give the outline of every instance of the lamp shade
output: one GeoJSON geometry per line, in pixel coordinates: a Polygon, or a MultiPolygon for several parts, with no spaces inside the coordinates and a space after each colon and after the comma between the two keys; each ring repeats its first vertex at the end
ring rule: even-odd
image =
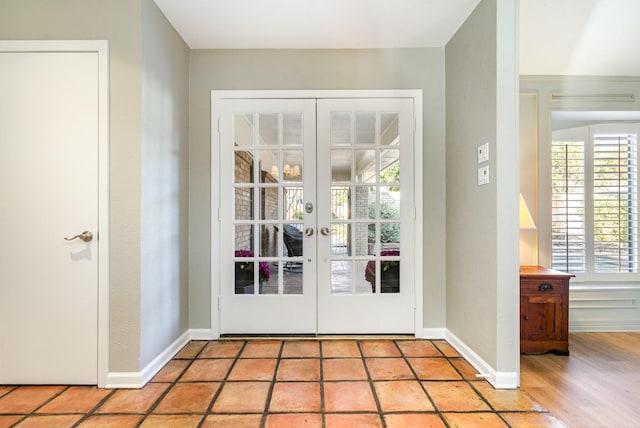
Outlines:
{"type": "Polygon", "coordinates": [[[520,200],[520,206],[519,211],[520,215],[519,219],[520,229],[531,230],[536,228],[535,224],[529,210],[523,197],[521,193],[520,194],[519,202],[520,200]]]}

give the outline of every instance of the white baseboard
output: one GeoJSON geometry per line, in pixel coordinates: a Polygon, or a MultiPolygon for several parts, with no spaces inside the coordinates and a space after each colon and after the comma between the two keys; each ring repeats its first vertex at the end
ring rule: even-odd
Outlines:
{"type": "MultiPolygon", "coordinates": [[[[140,372],[109,372],[105,388],[142,388],[191,340],[215,340],[215,336],[210,329],[192,329],[185,332],[155,358],[140,372]]],[[[468,346],[447,329],[441,328],[428,328],[423,330],[416,337],[427,339],[445,339],[490,383],[497,389],[513,389],[519,387],[518,372],[497,372],[468,346]]]]}
{"type": "Polygon", "coordinates": [[[145,385],[173,358],[191,339],[191,332],[188,330],[180,336],[139,372],[108,372],[105,388],[141,388],[145,385]]]}
{"type": "Polygon", "coordinates": [[[430,339],[434,340],[441,339],[445,339],[446,328],[424,328],[420,333],[420,335],[416,334],[416,338],[425,339],[430,339]]]}
{"type": "Polygon", "coordinates": [[[444,339],[456,349],[479,373],[479,378],[485,378],[495,389],[515,389],[519,387],[519,374],[516,372],[498,372],[485,361],[462,341],[450,331],[446,330],[444,339]]]}
{"type": "Polygon", "coordinates": [[[217,339],[213,333],[211,329],[190,329],[189,332],[191,341],[192,340],[213,340],[217,339]]]}
{"type": "Polygon", "coordinates": [[[588,332],[640,332],[640,322],[636,321],[627,321],[593,320],[571,320],[569,324],[569,330],[571,333],[588,332]]]}

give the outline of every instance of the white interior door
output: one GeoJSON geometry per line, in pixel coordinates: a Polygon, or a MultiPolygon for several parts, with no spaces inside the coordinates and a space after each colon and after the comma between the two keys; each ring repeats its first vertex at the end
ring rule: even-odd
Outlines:
{"type": "Polygon", "coordinates": [[[414,333],[414,285],[412,244],[414,231],[413,174],[413,99],[224,99],[217,105],[214,120],[219,125],[220,193],[220,270],[220,333],[225,334],[330,333],[414,333]]]}
{"type": "Polygon", "coordinates": [[[33,383],[97,384],[98,281],[96,239],[84,241],[80,238],[64,240],[87,231],[96,235],[98,222],[98,52],[0,52],[0,384],[33,383]]]}
{"type": "Polygon", "coordinates": [[[414,128],[413,101],[409,99],[327,99],[318,101],[317,117],[318,139],[317,173],[318,223],[320,234],[318,241],[318,333],[414,333],[414,284],[413,253],[415,209],[413,200],[414,188],[414,128]]]}

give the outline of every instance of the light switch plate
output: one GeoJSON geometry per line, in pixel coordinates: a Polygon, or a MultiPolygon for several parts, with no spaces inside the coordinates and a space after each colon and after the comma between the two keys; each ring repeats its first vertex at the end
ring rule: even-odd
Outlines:
{"type": "Polygon", "coordinates": [[[490,143],[486,142],[483,144],[478,146],[477,151],[477,155],[478,163],[482,163],[488,161],[489,159],[489,144],[490,143]]]}
{"type": "Polygon", "coordinates": [[[484,165],[486,166],[480,167],[478,169],[478,185],[485,185],[489,183],[489,165],[484,165]]]}

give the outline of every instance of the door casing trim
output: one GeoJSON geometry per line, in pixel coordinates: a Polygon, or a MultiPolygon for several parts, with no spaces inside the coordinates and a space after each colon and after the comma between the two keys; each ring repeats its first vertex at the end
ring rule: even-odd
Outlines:
{"type": "MultiPolygon", "coordinates": [[[[211,271],[211,320],[210,339],[218,339],[220,335],[220,297],[219,264],[220,260],[219,247],[213,243],[219,242],[220,230],[220,205],[218,196],[221,184],[219,174],[220,159],[218,150],[213,149],[220,146],[219,121],[220,104],[225,100],[234,99],[300,99],[381,98],[409,98],[413,100],[414,110],[414,203],[415,207],[414,224],[414,231],[417,237],[423,237],[423,91],[417,90],[211,90],[211,238],[211,271]]],[[[415,260],[414,319],[414,334],[416,338],[423,338],[424,332],[423,295],[424,283],[422,239],[415,239],[413,248],[415,260]]]]}
{"type": "Polygon", "coordinates": [[[107,380],[109,365],[109,254],[110,247],[109,212],[109,44],[107,40],[5,40],[0,42],[0,52],[96,52],[98,56],[98,230],[96,234],[97,242],[98,273],[97,277],[98,287],[97,360],[97,387],[105,387],[107,380]]]}

